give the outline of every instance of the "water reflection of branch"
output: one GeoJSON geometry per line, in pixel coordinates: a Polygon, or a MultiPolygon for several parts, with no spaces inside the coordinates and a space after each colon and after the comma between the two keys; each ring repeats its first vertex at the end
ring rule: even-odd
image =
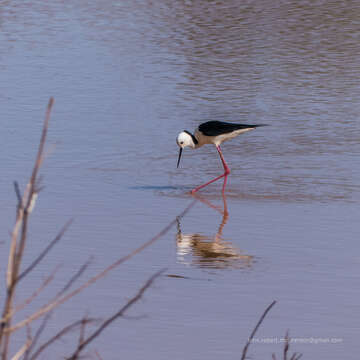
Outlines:
{"type": "Polygon", "coordinates": [[[229,214],[225,195],[223,195],[223,209],[198,194],[193,194],[194,198],[209,207],[219,212],[222,216],[221,222],[215,235],[213,236],[205,236],[198,233],[182,234],[180,220],[177,218],[177,233],[176,237],[177,243],[177,252],[179,260],[184,263],[189,263],[185,260],[185,256],[192,252],[193,257],[192,264],[202,267],[219,268],[233,267],[236,268],[243,268],[250,267],[252,264],[253,257],[248,255],[244,255],[229,242],[223,240],[223,230],[229,218],[229,214]]]}

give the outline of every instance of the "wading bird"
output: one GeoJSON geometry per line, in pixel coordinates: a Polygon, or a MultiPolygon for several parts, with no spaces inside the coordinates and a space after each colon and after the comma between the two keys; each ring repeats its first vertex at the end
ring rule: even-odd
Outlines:
{"type": "Polygon", "coordinates": [[[193,135],[190,131],[185,130],[178,135],[176,140],[179,147],[180,147],[177,165],[178,168],[179,165],[183,148],[188,146],[194,149],[196,149],[206,144],[215,144],[224,168],[224,174],[217,177],[204,184],[197,187],[190,192],[194,193],[206,186],[224,177],[224,182],[222,190],[224,192],[226,185],[227,177],[230,173],[230,169],[224,159],[220,146],[222,142],[229,140],[245,132],[255,129],[256,127],[265,126],[261,124],[255,125],[238,124],[218,121],[209,121],[199,125],[193,135]]]}

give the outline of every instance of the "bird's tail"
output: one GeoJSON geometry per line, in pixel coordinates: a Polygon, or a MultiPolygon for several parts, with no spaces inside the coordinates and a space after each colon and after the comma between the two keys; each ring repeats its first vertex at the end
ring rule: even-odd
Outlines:
{"type": "Polygon", "coordinates": [[[269,126],[271,125],[269,124],[257,124],[253,126],[255,127],[254,128],[258,127],[269,126]]]}

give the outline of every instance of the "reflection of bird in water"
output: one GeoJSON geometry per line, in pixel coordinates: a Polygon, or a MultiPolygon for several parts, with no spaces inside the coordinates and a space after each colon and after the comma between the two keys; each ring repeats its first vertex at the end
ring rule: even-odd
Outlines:
{"type": "Polygon", "coordinates": [[[253,256],[246,255],[242,254],[240,250],[236,249],[231,243],[223,240],[222,235],[223,229],[228,220],[229,214],[227,208],[226,199],[224,195],[223,198],[224,208],[222,209],[214,205],[207,200],[198,195],[194,195],[198,200],[222,214],[222,220],[215,236],[211,237],[195,233],[193,234],[182,234],[180,220],[177,218],[177,233],[176,237],[177,245],[177,253],[179,261],[183,263],[195,265],[200,267],[217,268],[247,268],[251,266],[253,261],[253,256]],[[192,260],[188,262],[187,258],[192,255],[192,260]]]}

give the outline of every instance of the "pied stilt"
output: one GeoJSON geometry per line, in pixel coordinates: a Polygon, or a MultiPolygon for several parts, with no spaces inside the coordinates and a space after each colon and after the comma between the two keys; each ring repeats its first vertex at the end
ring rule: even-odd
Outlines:
{"type": "Polygon", "coordinates": [[[178,135],[176,140],[179,147],[180,147],[177,165],[178,168],[179,165],[183,148],[188,146],[194,149],[196,149],[206,144],[215,144],[224,168],[224,173],[208,182],[193,189],[190,193],[194,193],[202,188],[224,177],[224,181],[222,191],[224,192],[226,185],[227,177],[230,173],[230,169],[224,159],[220,146],[222,142],[229,140],[243,133],[264,125],[253,125],[239,124],[217,121],[209,121],[199,125],[193,135],[190,131],[185,130],[178,135]]]}

